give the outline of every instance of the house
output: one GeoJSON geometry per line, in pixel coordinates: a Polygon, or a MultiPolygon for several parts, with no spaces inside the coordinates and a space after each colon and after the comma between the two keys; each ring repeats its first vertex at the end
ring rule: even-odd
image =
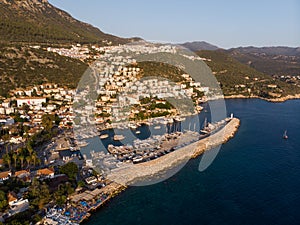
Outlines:
{"type": "Polygon", "coordinates": [[[26,170],[19,170],[21,171],[16,171],[14,175],[14,176],[24,180],[25,181],[30,181],[30,172],[26,170]]]}
{"type": "Polygon", "coordinates": [[[46,98],[44,97],[31,97],[29,98],[19,98],[15,99],[17,100],[17,106],[20,107],[24,104],[31,105],[42,106],[42,103],[46,103],[46,98]]]}
{"type": "Polygon", "coordinates": [[[0,175],[0,182],[2,182],[9,179],[12,174],[11,171],[4,171],[6,172],[1,172],[0,175]]]}
{"type": "Polygon", "coordinates": [[[53,178],[54,176],[54,169],[50,168],[43,168],[45,169],[40,169],[37,171],[37,175],[41,177],[48,178],[53,178]]]}
{"type": "Polygon", "coordinates": [[[4,163],[3,159],[0,159],[0,168],[3,167],[4,167],[4,163]]]}
{"type": "Polygon", "coordinates": [[[18,201],[18,197],[17,197],[16,193],[12,192],[9,192],[7,197],[9,205],[11,206],[18,201]]]}
{"type": "Polygon", "coordinates": [[[87,184],[97,183],[95,182],[97,182],[97,178],[94,176],[92,176],[85,179],[85,180],[87,184]]]}

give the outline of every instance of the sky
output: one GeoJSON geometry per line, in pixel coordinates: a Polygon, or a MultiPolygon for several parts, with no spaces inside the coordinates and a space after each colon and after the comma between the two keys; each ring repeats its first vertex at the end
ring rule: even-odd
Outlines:
{"type": "Polygon", "coordinates": [[[181,43],[189,41],[205,41],[223,48],[227,48],[243,46],[281,46],[300,47],[300,0],[257,0],[245,1],[233,0],[221,1],[213,0],[209,1],[197,0],[107,0],[48,0],[51,4],[68,12],[75,18],[93,25],[97,27],[104,32],[123,37],[140,37],[148,41],[152,41],[176,43],[181,43]]]}

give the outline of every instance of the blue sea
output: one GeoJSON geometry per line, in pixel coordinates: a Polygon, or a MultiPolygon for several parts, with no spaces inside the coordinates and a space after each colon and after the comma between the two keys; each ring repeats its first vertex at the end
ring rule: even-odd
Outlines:
{"type": "Polygon", "coordinates": [[[166,181],[149,186],[137,187],[130,187],[96,212],[90,218],[85,224],[92,225],[132,225],[136,224],[147,225],[162,224],[166,225],[220,224],[300,224],[300,100],[292,100],[282,103],[271,103],[256,99],[235,99],[226,101],[227,111],[232,112],[241,120],[241,125],[235,137],[221,147],[220,151],[213,163],[204,172],[199,172],[198,168],[201,157],[190,160],[184,168],[166,181]],[[288,140],[283,140],[282,135],[286,129],[289,136],[288,140]]]}

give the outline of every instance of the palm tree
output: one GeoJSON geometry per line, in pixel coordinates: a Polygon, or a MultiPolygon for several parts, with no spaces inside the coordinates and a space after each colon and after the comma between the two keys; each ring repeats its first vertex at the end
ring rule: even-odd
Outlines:
{"type": "Polygon", "coordinates": [[[9,141],[8,143],[9,137],[9,136],[10,135],[6,134],[2,136],[2,138],[5,144],[6,153],[8,153],[8,149],[9,141]]]}
{"type": "Polygon", "coordinates": [[[31,161],[31,156],[26,156],[26,158],[25,159],[28,166],[29,168],[31,161]]]}
{"type": "Polygon", "coordinates": [[[19,157],[21,164],[21,168],[23,168],[25,156],[24,156],[22,153],[19,157]]]}
{"type": "Polygon", "coordinates": [[[33,165],[35,166],[38,158],[37,157],[36,153],[34,152],[31,156],[32,162],[33,160],[33,165]]]}
{"type": "Polygon", "coordinates": [[[18,156],[15,152],[12,157],[14,160],[14,165],[16,169],[17,163],[18,156]]]}
{"type": "Polygon", "coordinates": [[[17,148],[16,152],[18,156],[22,151],[22,148],[17,148]]]}
{"type": "Polygon", "coordinates": [[[4,162],[8,164],[10,170],[11,166],[11,158],[9,154],[4,154],[3,157],[4,162]]]}
{"type": "Polygon", "coordinates": [[[33,151],[33,149],[31,145],[29,144],[27,144],[27,149],[29,153],[30,157],[32,155],[33,151]]]}

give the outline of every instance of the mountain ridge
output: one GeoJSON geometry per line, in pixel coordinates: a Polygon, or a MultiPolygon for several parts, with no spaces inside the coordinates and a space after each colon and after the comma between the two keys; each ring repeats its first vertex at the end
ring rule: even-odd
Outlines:
{"type": "Polygon", "coordinates": [[[104,33],[99,29],[87,23],[82,22],[74,18],[68,13],[55,7],[46,0],[0,0],[0,37],[1,41],[14,42],[43,43],[61,43],[65,44],[76,43],[97,43],[102,45],[106,45],[110,44],[115,45],[120,44],[124,44],[129,42],[141,40],[140,38],[122,38],[109,34],[104,33]]]}
{"type": "Polygon", "coordinates": [[[202,50],[215,50],[220,49],[220,48],[207,42],[203,41],[195,41],[191,42],[187,42],[180,44],[178,44],[194,52],[196,52],[202,50]]]}

